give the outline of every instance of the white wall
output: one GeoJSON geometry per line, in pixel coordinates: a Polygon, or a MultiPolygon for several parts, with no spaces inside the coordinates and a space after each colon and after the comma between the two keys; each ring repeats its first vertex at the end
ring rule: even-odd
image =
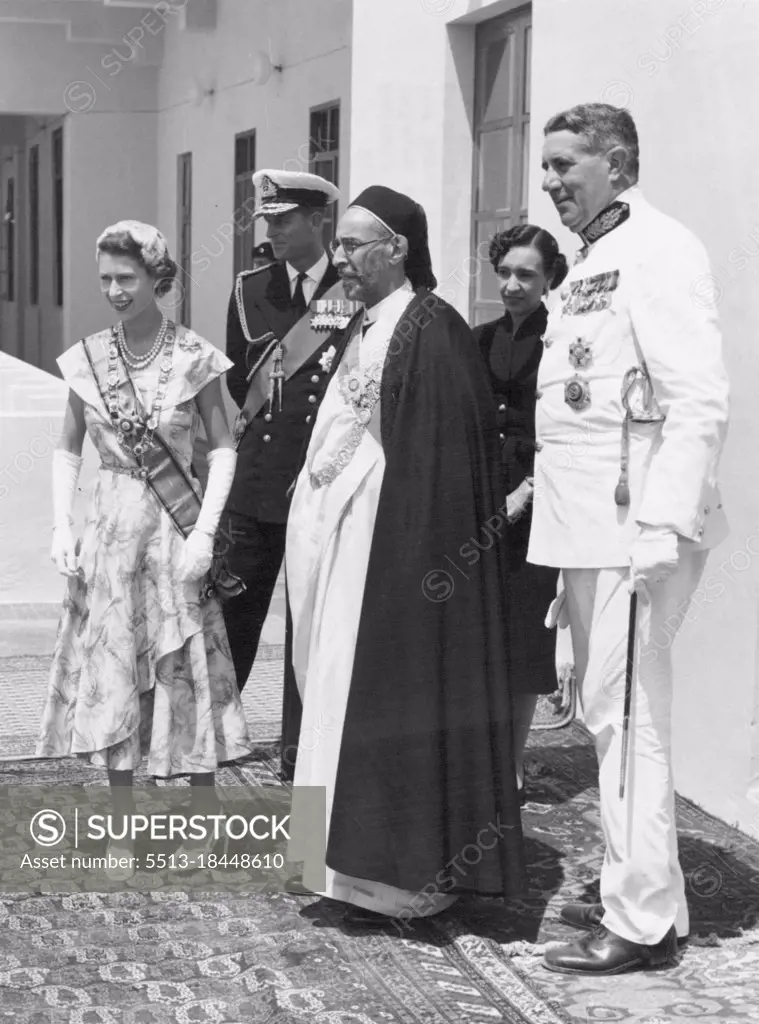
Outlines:
{"type": "MultiPolygon", "coordinates": [[[[181,33],[169,28],[160,80],[158,146],[158,223],[176,253],[177,183],[177,155],[185,151],[193,153],[193,240],[192,327],[224,349],[227,304],[233,284],[233,245],[231,239],[234,189],[234,134],[256,129],[256,166],[308,171],[309,107],[336,100],[341,100],[340,178],[344,197],[349,170],[351,0],[277,0],[277,4],[254,0],[219,0],[217,28],[211,33],[181,33]],[[271,54],[272,63],[285,65],[260,87],[250,81],[255,69],[253,54],[258,50],[271,54]],[[192,96],[196,87],[216,89],[200,106],[193,105],[192,96]]],[[[259,224],[255,241],[264,240],[264,226],[259,224]]]]}
{"type": "MultiPolygon", "coordinates": [[[[759,552],[759,501],[754,454],[759,446],[755,391],[759,373],[759,354],[755,342],[759,308],[759,211],[758,146],[750,112],[751,99],[759,93],[759,5],[723,0],[709,0],[686,8],[677,0],[536,0],[534,11],[532,174],[530,185],[530,219],[553,230],[568,252],[576,248],[573,237],[561,228],[551,202],[541,192],[540,151],[543,125],[550,115],[577,102],[602,101],[629,106],[638,126],[641,146],[641,186],[650,201],[689,226],[705,243],[712,259],[723,329],[725,356],[732,386],[731,428],[721,473],[724,500],[733,531],[729,540],[712,554],[706,573],[725,585],[725,595],[705,606],[693,624],[685,626],[674,649],[677,678],[675,709],[676,780],[680,790],[710,811],[756,831],[759,807],[748,801],[752,756],[757,757],[757,636],[759,573],[750,549],[759,552]]],[[[711,282],[694,282],[695,296],[711,282]]]]}
{"type": "Polygon", "coordinates": [[[351,147],[351,192],[353,196],[369,184],[383,184],[409,194],[424,206],[428,216],[433,267],[439,282],[437,292],[468,318],[471,274],[490,271],[489,263],[481,269],[470,259],[472,202],[472,123],[474,99],[474,44],[476,23],[523,7],[523,0],[421,0],[417,4],[401,0],[354,0],[354,15],[351,147]]]}
{"type": "MultiPolygon", "coordinates": [[[[140,62],[144,55],[123,45],[115,47],[107,43],[66,43],[64,25],[3,24],[0,33],[0,113],[36,115],[29,118],[27,135],[32,135],[40,118],[51,127],[64,114],[64,308],[54,307],[52,287],[52,187],[50,177],[50,131],[42,135],[40,159],[41,235],[41,305],[36,309],[23,305],[28,297],[26,195],[26,154],[17,159],[17,229],[18,257],[17,294],[22,302],[22,320],[17,324],[25,345],[13,348],[32,362],[56,372],[55,357],[72,342],[110,322],[110,314],[100,297],[94,260],[94,241],[104,226],[126,216],[155,221],[157,201],[156,175],[157,165],[156,132],[157,69],[140,62]]],[[[16,317],[3,309],[3,326],[16,317]]],[[[134,11],[134,25],[138,25],[145,12],[134,11]]]]}
{"type": "Polygon", "coordinates": [[[66,220],[64,226],[64,313],[62,350],[86,335],[103,328],[113,322],[113,312],[101,296],[95,259],[95,241],[104,228],[120,219],[136,219],[155,224],[157,209],[156,166],[157,160],[156,135],[158,118],[154,113],[93,113],[68,116],[64,127],[64,204],[66,220]]]}
{"type": "MultiPolygon", "coordinates": [[[[74,112],[81,116],[90,111],[155,109],[156,68],[137,66],[138,50],[134,61],[122,62],[115,59],[112,46],[105,43],[70,44],[65,41],[65,27],[61,25],[3,23],[0,30],[0,113],[55,114],[74,112]]],[[[120,49],[126,56],[130,51],[122,45],[120,49]]],[[[140,21],[136,10],[135,25],[140,21]]]]}

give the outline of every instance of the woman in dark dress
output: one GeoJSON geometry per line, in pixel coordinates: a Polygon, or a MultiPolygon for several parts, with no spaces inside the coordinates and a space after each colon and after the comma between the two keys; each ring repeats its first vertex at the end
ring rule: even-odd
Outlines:
{"type": "Polygon", "coordinates": [[[518,784],[523,790],[523,755],[538,695],[552,693],[557,687],[555,660],[555,635],[543,625],[547,609],[556,595],[558,570],[526,563],[530,529],[535,445],[535,414],[537,378],[547,320],[543,298],[563,281],[569,268],[552,234],[533,225],[518,225],[493,237],[488,255],[498,278],[505,309],[504,317],[475,327],[474,334],[490,372],[499,425],[504,473],[506,478],[509,551],[506,583],[510,597],[507,625],[515,702],[515,749],[518,784]]]}

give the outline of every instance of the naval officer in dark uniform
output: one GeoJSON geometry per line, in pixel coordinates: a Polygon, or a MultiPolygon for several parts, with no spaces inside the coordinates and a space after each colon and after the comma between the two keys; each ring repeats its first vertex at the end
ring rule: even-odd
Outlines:
{"type": "MultiPolygon", "coordinates": [[[[239,275],[228,307],[227,354],[235,363],[226,380],[232,397],[241,409],[235,429],[238,448],[237,468],[224,519],[228,565],[247,585],[244,593],[224,604],[225,622],[240,691],[244,687],[256,657],[259,640],[283,558],[290,486],[294,481],[305,437],[326,386],[329,350],[334,341],[333,329],[341,325],[347,305],[337,274],[324,249],[322,231],[326,206],[338,199],[338,189],[324,178],[308,173],[261,170],[252,177],[261,194],[255,217],[265,217],[274,260],[239,275]]],[[[299,716],[287,713],[289,685],[285,678],[286,732],[282,747],[297,745],[299,716]]]]}

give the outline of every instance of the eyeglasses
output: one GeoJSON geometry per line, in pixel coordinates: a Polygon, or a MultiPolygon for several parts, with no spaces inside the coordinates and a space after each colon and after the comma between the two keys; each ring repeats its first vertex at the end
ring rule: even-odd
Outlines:
{"type": "Polygon", "coordinates": [[[342,239],[336,238],[330,242],[329,247],[332,254],[335,255],[341,246],[346,256],[351,257],[356,250],[364,246],[392,240],[395,236],[389,235],[383,237],[361,242],[357,240],[349,238],[342,239]]]}

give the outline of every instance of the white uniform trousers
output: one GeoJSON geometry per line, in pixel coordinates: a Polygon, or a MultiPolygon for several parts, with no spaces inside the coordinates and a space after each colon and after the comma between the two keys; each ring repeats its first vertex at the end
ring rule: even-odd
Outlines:
{"type": "Polygon", "coordinates": [[[707,551],[688,551],[683,543],[677,572],[664,582],[650,585],[651,603],[639,596],[636,633],[635,676],[631,709],[626,792],[621,801],[619,791],[630,596],[628,568],[563,569],[566,606],[571,631],[579,693],[586,726],[594,737],[599,767],[600,813],[606,847],[601,876],[601,897],[604,909],[603,924],[614,933],[636,943],[655,944],[675,925],[679,937],[688,934],[689,926],[684,879],[678,856],[675,814],[675,794],[671,762],[672,642],[705,567],[707,551]]]}

